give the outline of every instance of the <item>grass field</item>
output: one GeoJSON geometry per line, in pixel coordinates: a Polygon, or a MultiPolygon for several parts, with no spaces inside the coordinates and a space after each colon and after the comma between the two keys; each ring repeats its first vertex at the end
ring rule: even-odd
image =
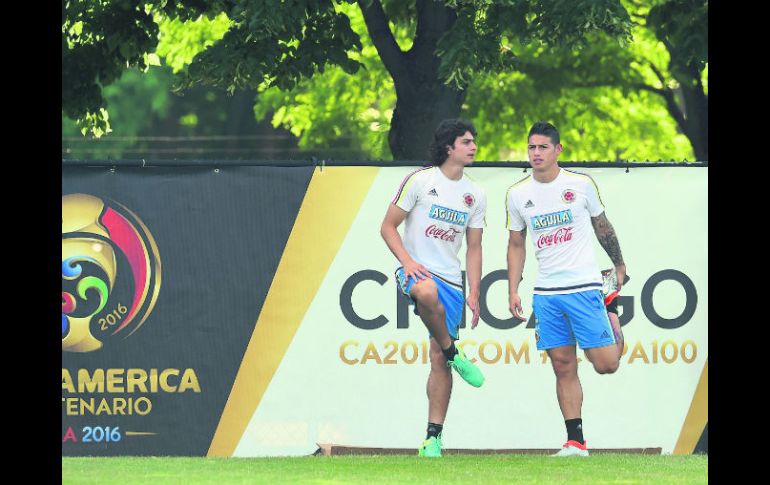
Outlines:
{"type": "Polygon", "coordinates": [[[126,457],[115,458],[93,457],[62,457],[62,484],[127,485],[172,485],[307,484],[315,485],[390,484],[416,485],[429,484],[451,485],[544,484],[574,485],[585,484],[707,484],[708,455],[633,455],[607,454],[581,458],[555,458],[539,455],[448,455],[440,459],[427,460],[409,456],[348,456],[269,458],[126,457]]]}

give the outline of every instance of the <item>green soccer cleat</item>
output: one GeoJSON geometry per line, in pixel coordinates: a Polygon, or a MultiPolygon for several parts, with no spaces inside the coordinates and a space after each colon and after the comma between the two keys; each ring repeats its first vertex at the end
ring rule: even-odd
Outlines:
{"type": "Polygon", "coordinates": [[[455,370],[466,382],[475,387],[480,387],[484,381],[484,377],[479,368],[466,358],[463,351],[460,347],[457,347],[457,353],[452,361],[448,361],[447,365],[455,370]]]}
{"type": "Polygon", "coordinates": [[[418,451],[418,455],[421,457],[442,457],[442,444],[440,434],[439,437],[431,437],[425,440],[422,446],[418,451]]]}

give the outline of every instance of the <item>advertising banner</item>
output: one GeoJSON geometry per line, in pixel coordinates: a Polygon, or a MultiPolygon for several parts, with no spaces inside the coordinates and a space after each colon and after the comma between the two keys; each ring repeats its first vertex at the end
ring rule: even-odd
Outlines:
{"type": "MultiPolygon", "coordinates": [[[[237,167],[221,168],[175,168],[63,169],[62,205],[62,455],[171,455],[254,456],[309,455],[324,443],[377,448],[417,448],[424,437],[427,420],[428,332],[397,290],[393,274],[398,264],[380,236],[381,221],[402,180],[417,167],[237,167]]],[[[708,245],[707,168],[656,167],[576,169],[593,177],[619,241],[631,280],[621,290],[619,310],[627,347],[617,373],[598,376],[579,349],[579,372],[584,394],[582,416],[585,436],[592,448],[660,448],[663,453],[692,453],[707,433],[708,329],[708,245]]],[[[521,293],[528,322],[515,321],[508,310],[506,263],[505,193],[509,186],[529,174],[523,168],[469,167],[465,170],[487,193],[479,326],[462,325],[458,342],[487,377],[482,388],[473,388],[456,376],[443,436],[446,449],[558,449],[565,437],[551,363],[535,346],[532,292],[538,269],[529,238],[521,293]]],[[[604,250],[594,242],[600,270],[612,266],[604,250]]],[[[465,268],[465,245],[459,256],[465,268]]]]}

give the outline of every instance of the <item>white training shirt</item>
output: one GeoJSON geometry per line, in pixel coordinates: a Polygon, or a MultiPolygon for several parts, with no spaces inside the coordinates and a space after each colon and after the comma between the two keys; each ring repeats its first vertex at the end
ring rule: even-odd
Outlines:
{"type": "Polygon", "coordinates": [[[596,263],[593,245],[594,232],[590,217],[597,217],[605,210],[597,186],[591,177],[585,174],[561,168],[555,179],[547,184],[539,182],[529,175],[509,188],[506,196],[507,226],[509,230],[521,231],[526,225],[539,265],[538,275],[534,289],[534,294],[563,294],[602,288],[602,278],[596,263]]]}
{"type": "Polygon", "coordinates": [[[462,287],[462,278],[458,254],[467,228],[483,228],[485,224],[486,196],[483,189],[465,175],[457,181],[447,178],[437,165],[420,169],[407,175],[400,186],[392,202],[409,213],[406,218],[403,241],[406,250],[412,258],[433,273],[462,287]]]}

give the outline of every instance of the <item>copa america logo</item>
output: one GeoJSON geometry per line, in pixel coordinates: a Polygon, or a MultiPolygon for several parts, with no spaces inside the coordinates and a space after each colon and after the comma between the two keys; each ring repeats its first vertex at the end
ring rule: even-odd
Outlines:
{"type": "Polygon", "coordinates": [[[71,194],[62,196],[62,351],[89,352],[102,348],[104,341],[119,334],[128,337],[141,327],[155,306],[161,283],[161,264],[157,246],[150,232],[138,216],[124,206],[114,201],[107,203],[101,199],[87,194],[71,194]]]}

